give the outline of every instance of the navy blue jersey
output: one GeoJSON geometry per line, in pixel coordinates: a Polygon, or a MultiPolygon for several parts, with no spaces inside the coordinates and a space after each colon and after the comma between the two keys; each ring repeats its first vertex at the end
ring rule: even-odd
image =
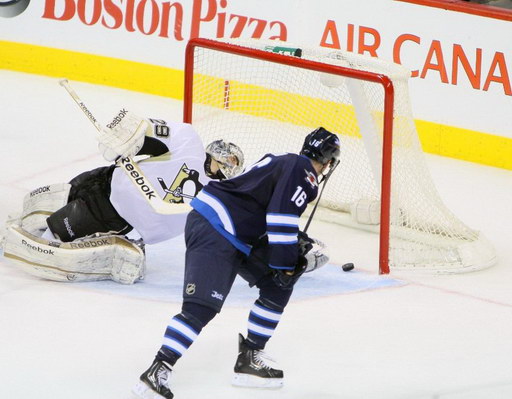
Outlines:
{"type": "Polygon", "coordinates": [[[308,204],[316,198],[318,190],[317,175],[309,159],[302,155],[292,154],[278,155],[268,154],[242,174],[229,180],[209,182],[191,203],[192,207],[206,218],[212,226],[233,244],[238,249],[248,255],[253,245],[267,233],[270,249],[269,267],[277,269],[291,270],[295,267],[298,257],[298,242],[299,218],[308,204]]]}

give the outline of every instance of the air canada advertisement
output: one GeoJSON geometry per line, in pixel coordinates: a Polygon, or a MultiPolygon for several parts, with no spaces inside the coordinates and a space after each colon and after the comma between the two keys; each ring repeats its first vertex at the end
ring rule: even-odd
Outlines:
{"type": "MultiPolygon", "coordinates": [[[[19,0],[0,2],[0,30],[3,40],[14,40],[87,52],[94,48],[94,53],[180,69],[182,65],[184,46],[190,38],[200,37],[213,38],[253,38],[276,39],[296,44],[346,50],[381,58],[401,64],[411,71],[413,90],[420,90],[416,111],[427,116],[432,113],[433,96],[441,96],[448,100],[471,96],[477,110],[488,109],[487,115],[498,115],[494,109],[512,101],[512,23],[389,0],[377,0],[338,2],[319,0],[314,2],[303,0],[177,0],[19,0]],[[473,27],[477,21],[480,27],[477,33],[473,27]],[[55,29],[63,34],[55,35],[55,29]],[[28,33],[26,26],[32,27],[28,33]]],[[[487,130],[500,135],[507,130],[503,116],[497,116],[487,130]]],[[[443,116],[458,110],[435,110],[444,123],[443,116]]]]}

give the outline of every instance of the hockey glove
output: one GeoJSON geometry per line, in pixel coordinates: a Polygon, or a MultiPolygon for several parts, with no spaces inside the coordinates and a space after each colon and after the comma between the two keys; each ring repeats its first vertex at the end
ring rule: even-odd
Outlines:
{"type": "Polygon", "coordinates": [[[145,134],[151,134],[151,124],[147,120],[142,118],[123,108],[103,130],[102,134],[98,135],[98,147],[104,158],[108,161],[114,161],[120,157],[132,157],[141,149],[144,143],[145,134]]]}
{"type": "Polygon", "coordinates": [[[307,266],[307,259],[303,256],[299,255],[299,258],[296,267],[292,270],[287,270],[275,269],[273,276],[273,280],[279,287],[284,288],[290,288],[294,286],[294,285],[306,270],[307,266]]]}
{"type": "Polygon", "coordinates": [[[325,244],[319,240],[311,238],[304,232],[300,231],[298,235],[299,243],[299,255],[306,259],[306,270],[303,272],[310,272],[317,269],[326,264],[329,260],[325,244]]]}
{"type": "Polygon", "coordinates": [[[298,236],[299,254],[303,256],[304,256],[309,252],[310,252],[313,247],[313,245],[315,241],[308,236],[307,233],[303,232],[304,231],[299,231],[298,236]]]}

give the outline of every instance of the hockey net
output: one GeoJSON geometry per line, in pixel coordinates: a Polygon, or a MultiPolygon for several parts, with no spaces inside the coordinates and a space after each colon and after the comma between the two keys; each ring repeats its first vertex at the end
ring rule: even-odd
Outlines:
{"type": "Polygon", "coordinates": [[[307,133],[320,126],[338,134],[341,142],[341,162],[325,190],[316,217],[380,233],[379,271],[383,274],[393,270],[418,270],[442,273],[454,273],[477,270],[491,266],[495,261],[494,249],[481,233],[466,226],[442,202],[430,176],[415,126],[408,93],[409,71],[399,65],[357,54],[322,48],[306,48],[273,41],[245,40],[216,41],[204,39],[193,39],[187,46],[185,78],[184,120],[193,124],[206,143],[219,138],[232,141],[243,149],[248,166],[267,153],[299,152],[307,133]]]}

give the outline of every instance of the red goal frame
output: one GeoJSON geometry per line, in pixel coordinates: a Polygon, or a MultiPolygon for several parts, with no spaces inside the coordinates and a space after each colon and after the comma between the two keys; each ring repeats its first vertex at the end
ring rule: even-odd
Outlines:
{"type": "Polygon", "coordinates": [[[332,65],[270,52],[202,38],[190,39],[186,47],[184,73],[184,99],[183,122],[193,124],[193,100],[194,78],[194,56],[196,48],[203,48],[295,67],[321,72],[329,73],[372,82],[380,84],[384,91],[384,100],[382,166],[380,235],[379,246],[379,274],[389,274],[389,248],[390,226],[390,208],[392,161],[393,124],[394,94],[394,87],[390,78],[385,75],[352,69],[340,66],[332,65]]]}

